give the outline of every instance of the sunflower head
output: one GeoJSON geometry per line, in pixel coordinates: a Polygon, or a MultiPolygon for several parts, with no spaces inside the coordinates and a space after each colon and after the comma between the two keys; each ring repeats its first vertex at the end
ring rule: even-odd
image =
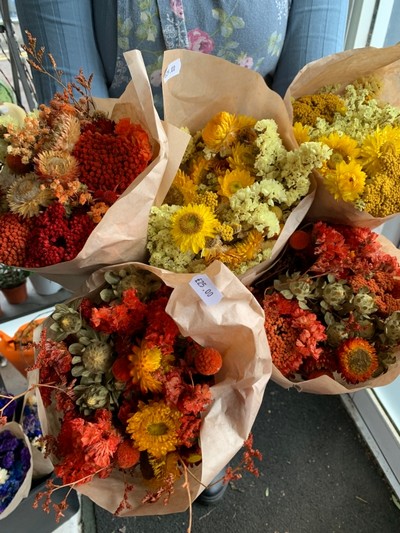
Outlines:
{"type": "Polygon", "coordinates": [[[171,218],[172,226],[172,236],[176,244],[181,252],[185,252],[190,251],[196,254],[205,247],[207,238],[213,238],[216,234],[219,223],[212,210],[207,206],[203,204],[190,204],[178,210],[171,218]]]}

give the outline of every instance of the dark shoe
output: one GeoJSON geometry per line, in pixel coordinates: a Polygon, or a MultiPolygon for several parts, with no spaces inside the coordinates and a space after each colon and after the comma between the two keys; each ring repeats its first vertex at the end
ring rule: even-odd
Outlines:
{"type": "Polygon", "coordinates": [[[228,483],[223,483],[223,479],[227,470],[224,468],[212,481],[208,487],[207,486],[195,501],[203,505],[207,505],[215,503],[219,501],[223,496],[228,486],[228,483]]]}

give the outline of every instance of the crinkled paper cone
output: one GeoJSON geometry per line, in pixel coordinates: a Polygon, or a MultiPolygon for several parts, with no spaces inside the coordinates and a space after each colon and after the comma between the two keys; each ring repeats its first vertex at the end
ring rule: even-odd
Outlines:
{"type": "Polygon", "coordinates": [[[111,118],[117,120],[123,117],[128,117],[135,123],[139,122],[148,133],[153,144],[155,157],[145,170],[139,175],[107,212],[100,223],[93,230],[81,251],[73,260],[32,270],[72,291],[78,290],[91,273],[102,266],[135,260],[144,261],[146,250],[148,217],[152,206],[161,204],[174,178],[189,139],[188,135],[170,124],[162,123],[154,107],[151,90],[141,54],[137,49],[124,54],[133,79],[119,99],[96,99],[96,108],[110,113],[111,118]]]}
{"type": "MultiPolygon", "coordinates": [[[[273,369],[265,333],[263,311],[253,296],[233,274],[221,262],[215,262],[204,271],[222,294],[221,302],[208,306],[188,284],[194,274],[176,274],[139,263],[130,263],[105,268],[93,274],[87,283],[88,290],[98,292],[104,280],[103,275],[104,270],[114,270],[129,264],[153,272],[169,286],[174,288],[166,309],[169,315],[176,321],[182,334],[191,337],[201,344],[213,346],[222,352],[224,360],[223,367],[216,377],[216,384],[212,388],[213,403],[204,416],[201,434],[202,464],[190,470],[205,486],[201,485],[189,475],[191,501],[195,499],[200,493],[240,450],[251,429],[262,402],[263,394],[273,369]]],[[[175,491],[168,504],[164,505],[163,500],[150,504],[140,503],[147,489],[140,475],[136,473],[135,477],[126,476],[125,482],[136,484],[129,496],[129,502],[133,508],[124,510],[120,516],[168,514],[185,511],[189,506],[188,495],[183,486],[184,476],[175,482],[175,491]]],[[[89,483],[77,486],[77,490],[111,513],[115,513],[122,499],[124,490],[123,474],[116,469],[108,479],[96,478],[89,483]]],[[[57,434],[59,426],[57,413],[53,406],[40,414],[43,419],[42,428],[52,434],[57,434]]],[[[51,323],[50,318],[44,325],[51,323]]]]}
{"type": "MultiPolygon", "coordinates": [[[[39,479],[49,475],[54,469],[53,465],[49,457],[45,457],[44,453],[31,444],[32,460],[32,468],[33,466],[32,477],[34,479],[39,479]]],[[[30,391],[25,394],[21,413],[20,425],[23,427],[24,411],[25,406],[30,395],[34,395],[36,397],[36,401],[39,402],[38,398],[39,394],[36,394],[36,390],[29,390],[31,384],[39,382],[37,380],[38,372],[28,372],[28,390],[30,391]]],[[[37,403],[37,408],[39,412],[39,404],[39,403],[37,403]]],[[[38,420],[39,418],[39,413],[38,414],[38,420]]],[[[43,428],[42,431],[43,434],[43,428]]]]}
{"type": "Polygon", "coordinates": [[[31,455],[31,463],[30,467],[27,472],[24,480],[14,497],[10,503],[2,513],[0,513],[0,520],[4,519],[12,513],[16,509],[23,499],[28,496],[31,488],[33,467],[32,464],[32,451],[31,446],[29,440],[23,431],[22,427],[16,422],[9,422],[4,425],[0,427],[0,435],[3,431],[8,430],[16,437],[21,440],[23,440],[26,446],[29,450],[31,455]]]}
{"type": "MultiPolygon", "coordinates": [[[[349,50],[328,56],[310,63],[301,69],[290,85],[285,95],[284,99],[291,121],[293,117],[292,99],[302,96],[315,93],[322,87],[328,85],[341,85],[343,88],[357,79],[365,76],[374,75],[383,81],[383,87],[378,100],[400,108],[400,44],[397,45],[385,48],[375,48],[371,47],[349,50]]],[[[307,215],[307,219],[311,221],[322,219],[328,222],[376,228],[398,214],[380,218],[374,217],[367,213],[356,210],[351,203],[335,200],[323,185],[323,177],[317,172],[317,189],[314,201],[307,215]]]]}
{"type": "MultiPolygon", "coordinates": [[[[326,375],[321,376],[313,379],[307,380],[292,381],[282,375],[282,373],[273,365],[271,380],[287,389],[293,387],[302,392],[306,392],[318,394],[338,394],[353,393],[368,388],[373,388],[387,385],[393,382],[400,374],[400,348],[395,352],[396,360],[394,364],[389,365],[387,372],[382,374],[377,377],[355,385],[348,383],[341,378],[340,374],[335,373],[335,376],[339,381],[333,379],[326,375]]],[[[377,240],[381,243],[383,251],[391,256],[395,256],[400,264],[400,250],[390,241],[386,237],[379,235],[377,240]]]]}
{"type": "MultiPolygon", "coordinates": [[[[251,116],[258,120],[263,119],[274,119],[278,126],[278,131],[286,148],[290,150],[298,147],[286,108],[281,97],[269,88],[260,74],[256,72],[231,63],[218,57],[202,53],[179,49],[165,51],[162,72],[164,108],[166,121],[179,127],[187,127],[192,134],[202,129],[214,115],[222,111],[251,116]],[[170,74],[172,67],[174,74],[170,74]]],[[[244,284],[249,285],[275,260],[286,244],[289,237],[303,220],[312,204],[315,190],[315,182],[312,176],[310,192],[290,214],[268,260],[250,269],[240,278],[244,284]]]]}

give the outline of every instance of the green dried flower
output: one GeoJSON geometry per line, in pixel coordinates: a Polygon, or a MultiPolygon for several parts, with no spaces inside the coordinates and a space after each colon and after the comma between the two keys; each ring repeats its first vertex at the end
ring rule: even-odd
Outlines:
{"type": "Polygon", "coordinates": [[[144,301],[160,287],[161,283],[160,279],[151,272],[146,270],[141,270],[133,266],[132,266],[116,271],[111,271],[105,272],[104,278],[111,288],[106,288],[100,293],[100,297],[105,301],[110,301],[115,298],[119,298],[122,296],[123,292],[129,289],[136,289],[138,297],[142,301],[144,301]]]}
{"type": "Polygon", "coordinates": [[[351,296],[351,292],[350,287],[340,282],[334,282],[326,284],[322,291],[322,295],[323,301],[321,304],[322,308],[327,306],[322,305],[324,301],[328,305],[335,309],[339,309],[351,296]]]}
{"type": "Polygon", "coordinates": [[[394,311],[385,321],[384,330],[386,335],[390,342],[400,342],[400,311],[394,311]]]}
{"type": "Polygon", "coordinates": [[[82,318],[79,312],[75,308],[64,303],[55,305],[55,310],[52,314],[51,317],[54,321],[50,328],[56,335],[56,340],[60,341],[64,339],[69,335],[78,333],[82,326],[82,318]]]}
{"type": "Polygon", "coordinates": [[[339,346],[342,342],[348,338],[348,332],[345,324],[341,322],[334,322],[329,324],[326,330],[327,340],[328,344],[334,347],[339,346]]]}
{"type": "Polygon", "coordinates": [[[354,310],[358,312],[363,315],[369,315],[377,311],[378,307],[376,306],[375,299],[371,294],[361,292],[353,297],[352,303],[354,310]]]}

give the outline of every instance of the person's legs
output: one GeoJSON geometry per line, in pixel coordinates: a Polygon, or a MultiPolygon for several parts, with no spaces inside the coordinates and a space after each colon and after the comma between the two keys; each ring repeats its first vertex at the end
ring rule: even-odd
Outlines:
{"type": "Polygon", "coordinates": [[[312,61],[337,52],[343,51],[348,12],[348,0],[292,0],[290,10],[286,35],[283,49],[273,79],[272,88],[283,96],[287,88],[299,70],[306,64],[312,61]]]}
{"type": "MultiPolygon", "coordinates": [[[[28,30],[37,41],[37,48],[45,47],[45,66],[51,70],[51,65],[47,57],[47,53],[52,53],[58,68],[64,72],[64,82],[73,81],[82,67],[85,77],[94,74],[92,89],[93,96],[104,97],[108,96],[104,70],[97,47],[93,26],[92,0],[16,0],[16,7],[22,33],[26,42],[25,30],[28,30]]],[[[33,70],[34,82],[39,103],[48,103],[56,92],[61,90],[59,84],[44,74],[33,70]]]]}

